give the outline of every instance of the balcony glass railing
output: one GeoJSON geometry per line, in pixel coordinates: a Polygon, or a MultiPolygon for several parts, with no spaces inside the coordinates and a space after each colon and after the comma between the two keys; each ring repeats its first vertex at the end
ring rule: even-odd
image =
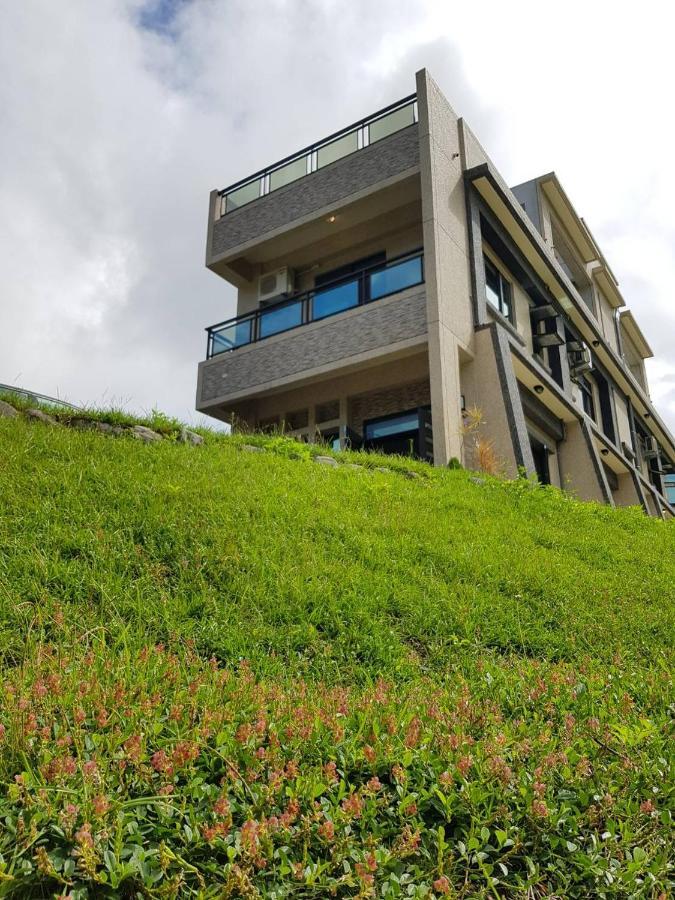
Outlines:
{"type": "Polygon", "coordinates": [[[218,215],[222,216],[320,169],[344,157],[375,143],[384,138],[417,122],[417,104],[415,95],[411,95],[348,127],[221,191],[218,215]]]}
{"type": "Polygon", "coordinates": [[[208,328],[207,359],[220,353],[230,351],[266,338],[380,299],[424,283],[424,260],[422,251],[417,250],[412,253],[363,269],[313,290],[231,319],[208,328]]]}

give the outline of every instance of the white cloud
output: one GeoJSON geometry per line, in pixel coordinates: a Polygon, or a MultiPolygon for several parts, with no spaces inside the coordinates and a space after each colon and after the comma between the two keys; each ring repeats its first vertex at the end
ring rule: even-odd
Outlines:
{"type": "Polygon", "coordinates": [[[444,3],[372,2],[367,4],[329,0],[187,0],[154,2],[29,0],[6,7],[0,37],[0,241],[1,253],[0,379],[84,402],[126,401],[134,410],[159,406],[184,418],[193,418],[196,365],[204,351],[204,327],[233,313],[234,290],[203,267],[208,193],[414,89],[414,70],[426,64],[460,114],[465,116],[512,184],[555,168],[607,254],[659,360],[651,369],[654,396],[675,423],[675,316],[672,300],[675,191],[664,164],[674,136],[665,93],[675,79],[667,32],[620,5],[569,3],[553,26],[542,18],[540,3],[488,3],[463,9],[444,3]],[[166,10],[176,13],[156,31],[141,27],[140,20],[160,22],[166,10]]]}

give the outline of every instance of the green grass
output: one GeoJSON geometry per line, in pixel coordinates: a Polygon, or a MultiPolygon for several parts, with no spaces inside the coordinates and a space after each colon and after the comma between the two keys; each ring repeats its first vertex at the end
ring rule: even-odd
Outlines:
{"type": "MultiPolygon", "coordinates": [[[[31,409],[38,409],[46,413],[61,424],[68,425],[74,421],[85,419],[94,422],[100,422],[125,427],[141,425],[151,428],[166,437],[176,437],[180,432],[182,423],[158,410],[154,409],[148,414],[141,416],[130,413],[121,407],[102,407],[92,406],[76,408],[56,403],[49,403],[18,394],[0,391],[0,398],[22,412],[31,409]]],[[[209,429],[195,428],[200,433],[208,433],[209,429]]]]}
{"type": "Polygon", "coordinates": [[[0,713],[7,732],[0,746],[0,779],[24,782],[7,790],[0,811],[13,836],[0,843],[0,893],[77,891],[212,892],[214,896],[368,896],[433,896],[465,896],[667,896],[672,887],[672,682],[675,605],[675,528],[632,509],[616,510],[577,501],[554,489],[485,477],[367,454],[335,454],[364,468],[330,468],[311,461],[318,449],[277,437],[206,435],[205,445],[194,449],[169,441],[149,446],[127,439],[0,418],[0,649],[6,689],[0,713]],[[267,825],[261,846],[247,847],[246,821],[282,814],[285,802],[258,790],[258,745],[282,767],[295,759],[301,774],[282,776],[286,798],[297,798],[301,810],[280,836],[267,825]],[[136,662],[157,642],[173,649],[178,673],[167,692],[188,696],[191,680],[201,684],[205,699],[181,727],[171,725],[162,669],[136,662]],[[178,739],[193,741],[200,751],[169,779],[175,801],[172,814],[138,800],[167,777],[149,763],[154,752],[174,752],[178,739]],[[46,746],[30,737],[19,701],[58,669],[68,686],[36,704],[46,746]],[[213,760],[225,758],[242,777],[232,779],[230,824],[214,835],[211,806],[224,772],[213,760]],[[282,733],[298,690],[311,711],[307,742],[293,736],[270,745],[271,731],[282,733]],[[128,708],[116,730],[96,725],[94,708],[122,682],[128,708]],[[49,788],[49,761],[68,752],[57,741],[64,732],[80,735],[74,773],[61,773],[49,788]],[[111,809],[97,818],[83,765],[90,758],[112,773],[99,786],[111,809]],[[84,701],[86,719],[75,727],[79,682],[93,665],[100,697],[84,701]],[[321,708],[344,690],[344,734],[321,722],[321,708]],[[64,803],[42,793],[55,784],[77,799],[77,827],[63,828],[64,803]],[[263,735],[235,741],[233,727],[259,716],[267,720],[263,735]],[[116,765],[133,735],[142,735],[140,755],[121,776],[116,765]],[[362,789],[365,807],[356,823],[343,808],[344,797],[362,789]],[[317,803],[339,832],[336,844],[321,840],[317,803]],[[320,772],[330,759],[339,767],[334,797],[320,772]],[[373,684],[385,678],[388,702],[372,709],[373,684]],[[365,777],[379,776],[385,794],[370,803],[365,777]],[[404,734],[417,714],[421,735],[408,748],[404,734]],[[199,730],[200,716],[222,718],[211,735],[199,730]],[[218,679],[225,670],[233,680],[224,700],[218,679]],[[454,788],[440,788],[438,778],[449,767],[454,788]],[[390,772],[398,764],[406,770],[406,789],[390,772]],[[468,779],[456,763],[468,756],[474,761],[468,779]],[[416,814],[406,814],[407,791],[415,795],[416,814]],[[244,452],[241,443],[259,443],[266,453],[244,452]],[[92,845],[78,833],[87,821],[93,830],[92,845]],[[458,718],[465,691],[473,708],[458,718]],[[40,863],[39,846],[54,858],[40,863]]]}

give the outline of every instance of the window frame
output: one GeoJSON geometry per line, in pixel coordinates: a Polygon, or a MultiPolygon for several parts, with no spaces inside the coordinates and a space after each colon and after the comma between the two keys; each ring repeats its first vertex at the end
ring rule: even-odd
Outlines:
{"type": "Polygon", "coordinates": [[[490,258],[486,253],[483,253],[483,259],[485,282],[486,301],[490,308],[496,311],[513,326],[515,327],[514,294],[512,281],[506,277],[499,267],[490,258]],[[495,305],[488,292],[488,272],[491,271],[496,277],[498,289],[497,293],[498,299],[498,305],[495,305]]]}
{"type": "Polygon", "coordinates": [[[595,399],[592,383],[583,375],[577,378],[577,384],[581,395],[582,407],[585,413],[597,424],[597,415],[595,399]],[[590,411],[586,406],[590,406],[590,411]]]}

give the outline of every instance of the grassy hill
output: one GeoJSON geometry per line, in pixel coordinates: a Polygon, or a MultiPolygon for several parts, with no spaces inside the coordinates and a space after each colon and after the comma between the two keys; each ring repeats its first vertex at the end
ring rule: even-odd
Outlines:
{"type": "Polygon", "coordinates": [[[44,896],[419,897],[668,897],[673,889],[673,642],[675,611],[675,528],[633,509],[617,510],[578,502],[556,490],[363,454],[338,454],[339,468],[315,463],[317,450],[282,438],[208,436],[201,447],[180,445],[170,420],[159,422],[168,439],[152,444],[18,419],[0,419],[0,895],[44,896]]]}

